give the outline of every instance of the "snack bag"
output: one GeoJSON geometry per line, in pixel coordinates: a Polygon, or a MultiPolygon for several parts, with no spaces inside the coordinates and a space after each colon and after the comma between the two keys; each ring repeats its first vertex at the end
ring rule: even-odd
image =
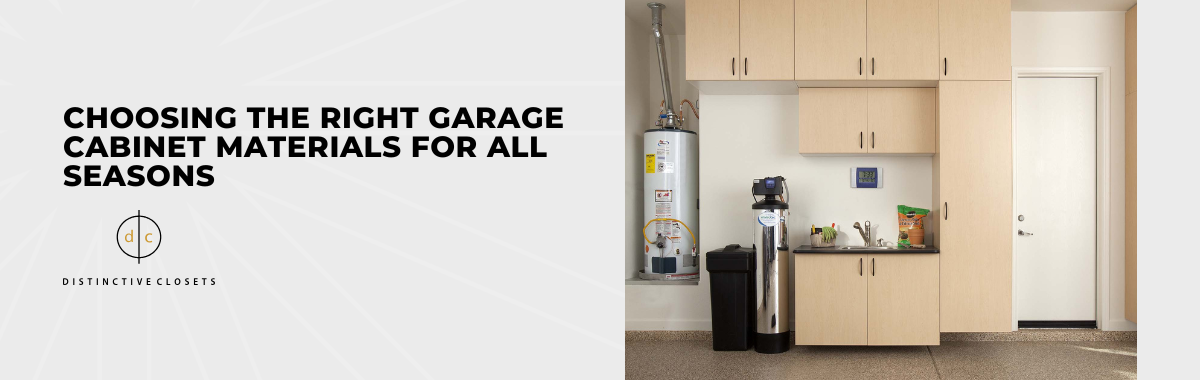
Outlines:
{"type": "Polygon", "coordinates": [[[927,216],[930,210],[900,205],[898,207],[899,235],[897,246],[907,247],[913,245],[922,245],[924,237],[923,219],[927,216]]]}

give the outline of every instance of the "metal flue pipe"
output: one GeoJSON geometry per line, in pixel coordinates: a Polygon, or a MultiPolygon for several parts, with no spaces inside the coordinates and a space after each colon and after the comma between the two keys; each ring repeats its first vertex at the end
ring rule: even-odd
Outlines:
{"type": "Polygon", "coordinates": [[[663,128],[672,129],[680,128],[678,117],[674,110],[675,104],[673,100],[670,83],[666,54],[666,49],[661,28],[662,24],[662,11],[666,6],[660,3],[653,2],[646,5],[652,10],[652,29],[655,40],[659,65],[660,77],[664,98],[664,111],[666,116],[662,126],[663,128]]]}

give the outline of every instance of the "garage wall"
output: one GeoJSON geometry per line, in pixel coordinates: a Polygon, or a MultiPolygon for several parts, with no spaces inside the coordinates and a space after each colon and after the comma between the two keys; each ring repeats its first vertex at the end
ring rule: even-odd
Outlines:
{"type": "MultiPolygon", "coordinates": [[[[787,178],[792,200],[789,239],[795,243],[807,238],[808,226],[836,223],[839,231],[838,244],[860,245],[863,241],[851,226],[855,221],[871,220],[877,238],[894,241],[899,231],[895,207],[900,204],[928,208],[932,201],[932,157],[806,157],[798,154],[798,97],[794,95],[701,95],[700,150],[700,223],[704,232],[700,240],[702,253],[735,243],[750,247],[753,233],[752,201],[749,189],[752,179],[780,175],[787,178]],[[850,189],[850,168],[856,166],[877,166],[885,169],[884,187],[880,189],[850,189]]],[[[626,330],[711,330],[711,318],[707,272],[702,274],[699,286],[662,286],[626,285],[626,330]]]]}

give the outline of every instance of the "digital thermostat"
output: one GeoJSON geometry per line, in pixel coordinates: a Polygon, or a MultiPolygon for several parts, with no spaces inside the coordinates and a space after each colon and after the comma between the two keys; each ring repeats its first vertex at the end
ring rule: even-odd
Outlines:
{"type": "Polygon", "coordinates": [[[855,167],[851,169],[851,188],[882,188],[882,168],[872,167],[855,167]]]}

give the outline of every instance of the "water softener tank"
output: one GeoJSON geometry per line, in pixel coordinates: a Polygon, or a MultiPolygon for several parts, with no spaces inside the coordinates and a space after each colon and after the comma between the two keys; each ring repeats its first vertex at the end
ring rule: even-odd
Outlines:
{"type": "Polygon", "coordinates": [[[752,207],[754,218],[754,227],[753,242],[755,250],[755,285],[756,320],[755,349],[761,353],[780,353],[789,350],[790,319],[788,303],[790,299],[789,278],[790,259],[791,255],[788,251],[787,230],[788,205],[783,197],[786,191],[784,177],[768,177],[761,179],[755,179],[752,188],[756,201],[752,207]],[[757,200],[759,196],[763,196],[763,200],[757,200]]]}
{"type": "Polygon", "coordinates": [[[698,137],[695,131],[665,128],[647,130],[644,135],[645,172],[644,177],[644,251],[645,260],[642,278],[668,280],[694,279],[699,277],[699,258],[695,250],[698,245],[699,230],[698,203],[698,137]]]}

